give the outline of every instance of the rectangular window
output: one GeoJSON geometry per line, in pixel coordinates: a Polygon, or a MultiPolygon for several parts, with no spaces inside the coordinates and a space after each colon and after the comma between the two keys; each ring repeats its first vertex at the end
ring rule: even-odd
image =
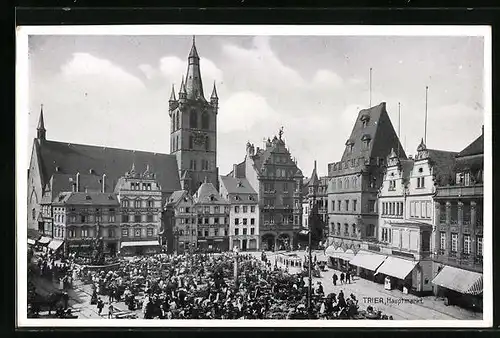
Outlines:
{"type": "Polygon", "coordinates": [[[153,228],[148,228],[147,231],[147,236],[149,237],[153,237],[154,233],[153,228]]]}
{"type": "Polygon", "coordinates": [[[216,217],[214,219],[214,224],[219,224],[219,219],[220,218],[216,217]]]}
{"type": "Polygon", "coordinates": [[[357,211],[357,200],[353,200],[353,211],[357,211]]]}
{"type": "Polygon", "coordinates": [[[243,235],[247,235],[247,228],[244,228],[243,231],[243,235]]]}
{"type": "Polygon", "coordinates": [[[250,212],[253,213],[255,212],[255,206],[251,206],[250,208],[250,212]]]}
{"type": "Polygon", "coordinates": [[[204,224],[209,224],[209,218],[205,217],[207,218],[204,218],[204,224]]]}
{"type": "Polygon", "coordinates": [[[345,200],[345,211],[349,211],[349,200],[345,200]]]}
{"type": "Polygon", "coordinates": [[[248,211],[248,206],[244,206],[242,207],[243,209],[243,213],[247,213],[248,211]]]}
{"type": "Polygon", "coordinates": [[[198,237],[202,237],[202,231],[200,230],[198,230],[197,235],[198,237]]]}
{"type": "Polygon", "coordinates": [[[114,223],[115,221],[115,216],[114,214],[110,214],[109,217],[109,221],[110,223],[114,223]]]}
{"type": "Polygon", "coordinates": [[[476,242],[477,240],[477,246],[476,255],[482,257],[483,255],[483,237],[477,237],[476,242]]]}
{"type": "Polygon", "coordinates": [[[341,201],[337,201],[338,206],[337,210],[338,208],[338,211],[341,211],[341,201]]]}
{"type": "Polygon", "coordinates": [[[440,250],[444,251],[446,248],[446,233],[444,232],[440,232],[440,250]]]}
{"type": "Polygon", "coordinates": [[[288,183],[285,182],[283,185],[283,189],[284,193],[288,193],[288,183]]]}
{"type": "Polygon", "coordinates": [[[210,231],[206,230],[204,232],[204,237],[208,237],[209,236],[209,232],[210,231]]]}
{"type": "Polygon", "coordinates": [[[209,206],[205,206],[204,209],[204,213],[210,213],[210,207],[209,206]]]}
{"type": "Polygon", "coordinates": [[[255,225],[255,218],[251,218],[250,221],[250,225],[255,225]]]}
{"type": "Polygon", "coordinates": [[[87,229],[82,229],[81,233],[82,237],[88,237],[89,233],[87,229]]]}
{"type": "Polygon", "coordinates": [[[299,217],[298,216],[294,216],[294,224],[297,225],[299,224],[299,217]]]}
{"type": "Polygon", "coordinates": [[[470,235],[464,235],[463,238],[463,253],[469,255],[471,252],[471,240],[470,235]]]}
{"type": "Polygon", "coordinates": [[[214,206],[214,213],[220,213],[220,207],[218,206],[214,206]]]}
{"type": "Polygon", "coordinates": [[[375,201],[373,200],[369,200],[368,202],[369,210],[367,211],[371,212],[375,212],[375,201]]]}
{"type": "Polygon", "coordinates": [[[415,217],[415,202],[410,202],[410,217],[415,217]]]}
{"type": "Polygon", "coordinates": [[[239,213],[239,206],[235,206],[234,209],[235,213],[239,213]]]}
{"type": "Polygon", "coordinates": [[[243,218],[243,225],[247,225],[247,218],[243,218]]]}
{"type": "Polygon", "coordinates": [[[147,222],[153,222],[153,215],[149,214],[148,216],[147,214],[147,222]]]}
{"type": "Polygon", "coordinates": [[[239,235],[239,228],[235,228],[234,231],[235,235],[239,235]]]}
{"type": "Polygon", "coordinates": [[[141,215],[134,215],[134,222],[136,223],[140,223],[141,221],[141,215]]]}
{"type": "Polygon", "coordinates": [[[81,223],[85,223],[86,221],[86,216],[85,215],[81,215],[81,223]]]}
{"type": "Polygon", "coordinates": [[[255,228],[250,228],[250,234],[253,235],[255,234],[255,228]]]}
{"type": "Polygon", "coordinates": [[[335,211],[335,202],[333,199],[331,202],[332,207],[332,211],[335,211]]]}
{"type": "Polygon", "coordinates": [[[122,237],[128,237],[128,229],[122,229],[122,237]]]}
{"type": "Polygon", "coordinates": [[[235,225],[239,225],[239,218],[235,218],[235,225]]]}
{"type": "Polygon", "coordinates": [[[451,236],[451,251],[453,252],[457,252],[458,240],[458,234],[454,233],[452,233],[451,236]]]}

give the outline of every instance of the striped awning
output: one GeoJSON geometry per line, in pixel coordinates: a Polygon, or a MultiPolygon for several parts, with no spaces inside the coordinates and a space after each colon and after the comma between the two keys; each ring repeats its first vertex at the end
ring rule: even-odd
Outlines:
{"type": "Polygon", "coordinates": [[[482,274],[470,271],[449,266],[445,266],[436,276],[433,280],[432,283],[439,286],[456,291],[463,294],[477,295],[483,293],[483,278],[482,274]]]}
{"type": "Polygon", "coordinates": [[[138,241],[122,242],[121,244],[121,248],[128,247],[148,246],[158,246],[160,245],[158,241],[157,240],[155,241],[138,241]]]}
{"type": "Polygon", "coordinates": [[[38,241],[39,243],[44,245],[48,244],[51,240],[51,238],[50,237],[42,236],[38,241]]]}
{"type": "Polygon", "coordinates": [[[379,266],[383,263],[387,256],[374,253],[368,251],[360,250],[354,257],[350,262],[350,264],[367,269],[367,270],[376,271],[379,266]]]}
{"type": "Polygon", "coordinates": [[[383,274],[397,278],[403,280],[410,274],[415,267],[418,262],[403,259],[394,257],[388,257],[377,270],[375,274],[383,274]]]}

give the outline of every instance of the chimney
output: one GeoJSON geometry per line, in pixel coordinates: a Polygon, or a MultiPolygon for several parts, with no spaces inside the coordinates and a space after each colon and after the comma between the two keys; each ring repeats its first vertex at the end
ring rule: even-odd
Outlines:
{"type": "Polygon", "coordinates": [[[107,174],[103,174],[102,179],[102,193],[105,193],[106,175],[107,174]]]}
{"type": "Polygon", "coordinates": [[[80,190],[80,175],[79,171],[76,175],[76,192],[79,192],[80,190]]]}
{"type": "Polygon", "coordinates": [[[237,176],[237,164],[233,164],[233,177],[236,178],[237,176]]]}

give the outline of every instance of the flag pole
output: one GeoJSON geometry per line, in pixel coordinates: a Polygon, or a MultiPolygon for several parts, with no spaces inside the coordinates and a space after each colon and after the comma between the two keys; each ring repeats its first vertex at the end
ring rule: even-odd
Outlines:
{"type": "Polygon", "coordinates": [[[397,154],[399,159],[400,153],[400,148],[401,126],[401,105],[399,101],[398,104],[398,149],[397,154]]]}
{"type": "Polygon", "coordinates": [[[427,138],[426,140],[427,132],[427,127],[428,109],[428,86],[426,86],[425,106],[425,117],[424,134],[424,144],[427,144],[427,138]]]}
{"type": "Polygon", "coordinates": [[[372,104],[372,69],[370,66],[369,83],[369,108],[371,108],[372,104]]]}

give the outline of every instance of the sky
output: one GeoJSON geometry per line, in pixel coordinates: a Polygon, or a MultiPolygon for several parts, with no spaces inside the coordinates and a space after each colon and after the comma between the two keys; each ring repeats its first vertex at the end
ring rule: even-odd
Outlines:
{"type": "MultiPolygon", "coordinates": [[[[401,142],[407,154],[415,154],[417,146],[424,134],[425,105],[425,87],[429,85],[428,106],[427,148],[460,151],[481,134],[484,113],[483,90],[484,40],[480,37],[277,36],[197,36],[196,40],[205,95],[208,99],[215,80],[219,97],[217,161],[221,175],[229,174],[233,164],[241,162],[245,155],[245,145],[249,141],[257,147],[263,147],[263,139],[277,135],[280,127],[284,128],[283,138],[305,175],[309,177],[316,159],[319,175],[327,175],[327,164],[340,160],[359,110],[370,106],[369,74],[372,67],[372,106],[385,102],[394,128],[398,130],[398,102],[401,103],[401,142]]],[[[170,128],[168,105],[172,84],[178,93],[181,78],[187,70],[187,58],[192,42],[192,36],[184,35],[150,36],[113,36],[31,35],[29,41],[29,139],[35,138],[40,109],[42,103],[48,140],[168,153],[170,128]]]]}

